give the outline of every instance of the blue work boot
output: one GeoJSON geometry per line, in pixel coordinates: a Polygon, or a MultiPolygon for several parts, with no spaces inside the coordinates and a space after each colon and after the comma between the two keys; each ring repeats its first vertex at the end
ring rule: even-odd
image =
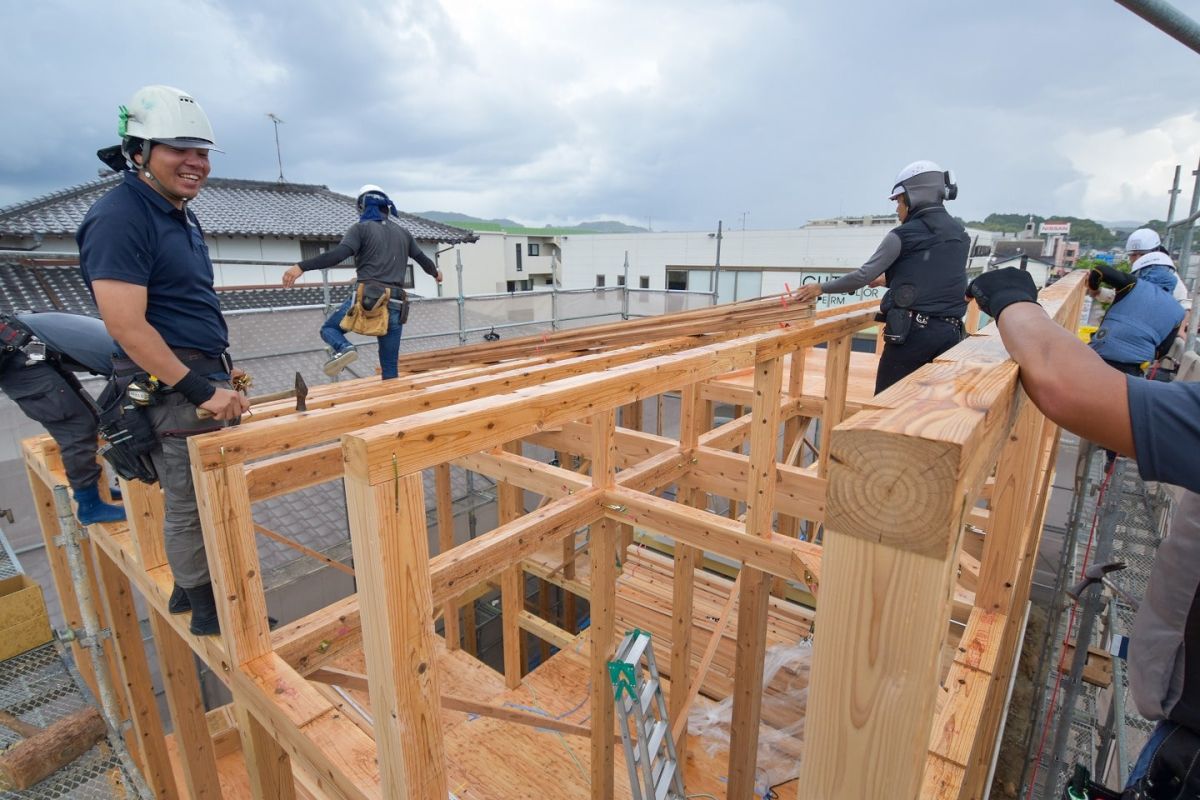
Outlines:
{"type": "Polygon", "coordinates": [[[103,502],[100,498],[97,483],[74,490],[74,495],[77,505],[77,515],[79,522],[83,525],[89,525],[97,523],[124,521],[126,517],[125,511],[121,506],[113,505],[103,502]]]}
{"type": "Polygon", "coordinates": [[[356,349],[352,344],[340,350],[336,351],[329,347],[330,357],[326,362],[323,368],[324,373],[330,377],[335,377],[344,369],[357,359],[357,353],[356,349]]]}

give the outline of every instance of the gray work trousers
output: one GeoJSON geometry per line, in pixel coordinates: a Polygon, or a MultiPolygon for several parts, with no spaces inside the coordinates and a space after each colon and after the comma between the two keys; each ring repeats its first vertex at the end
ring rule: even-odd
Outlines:
{"type": "MultiPolygon", "coordinates": [[[[197,407],[174,391],[156,395],[157,403],[149,407],[150,419],[160,445],[151,455],[164,495],[165,514],[164,525],[165,552],[177,586],[192,588],[211,582],[188,453],[187,437],[197,433],[210,432],[226,426],[211,419],[199,419],[196,415],[197,407]]],[[[211,381],[216,387],[230,388],[228,381],[211,381]]]]}
{"type": "MultiPolygon", "coordinates": [[[[103,471],[97,461],[97,416],[92,404],[87,400],[77,379],[71,373],[42,360],[25,366],[9,362],[0,373],[0,387],[21,409],[26,416],[43,425],[58,445],[70,486],[75,489],[97,485],[103,471]]],[[[24,358],[18,353],[13,359],[24,358]]]]}

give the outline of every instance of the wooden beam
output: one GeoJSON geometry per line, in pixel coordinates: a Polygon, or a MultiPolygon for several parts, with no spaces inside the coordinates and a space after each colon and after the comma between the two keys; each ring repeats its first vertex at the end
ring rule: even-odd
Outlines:
{"type": "Polygon", "coordinates": [[[120,668],[118,674],[113,676],[118,690],[123,692],[127,699],[133,733],[140,745],[142,776],[155,798],[173,799],[180,798],[166,746],[164,728],[159,711],[130,583],[127,577],[103,550],[94,547],[93,557],[100,576],[106,616],[111,626],[113,643],[120,668]]]}
{"type": "MultiPolygon", "coordinates": [[[[744,566],[738,576],[739,588],[737,642],[734,676],[733,705],[730,727],[728,795],[732,797],[749,797],[755,792],[763,677],[771,581],[770,575],[750,566],[744,566]]],[[[764,541],[771,539],[779,427],[779,398],[782,382],[782,358],[776,358],[755,364],[749,477],[747,487],[745,537],[764,541]]]]}
{"type": "MultiPolygon", "coordinates": [[[[448,552],[455,547],[455,524],[450,464],[442,464],[435,467],[435,486],[437,507],[439,554],[448,552]]],[[[459,623],[459,604],[454,600],[447,600],[443,607],[443,624],[444,636],[448,649],[452,651],[460,648],[461,638],[459,623]]]]}
{"type": "Polygon", "coordinates": [[[360,469],[345,478],[352,544],[358,575],[358,596],[362,605],[363,645],[368,671],[383,796],[439,798],[447,796],[445,756],[438,702],[440,695],[433,643],[434,637],[424,496],[421,473],[402,475],[390,483],[373,486],[358,478],[360,469]]]}
{"type": "Polygon", "coordinates": [[[172,629],[156,609],[152,608],[149,614],[164,689],[173,722],[173,731],[181,756],[180,760],[188,796],[192,798],[218,798],[222,796],[212,740],[210,736],[192,650],[172,629]]]}
{"type": "MultiPolygon", "coordinates": [[[[673,722],[673,737],[680,763],[686,763],[687,754],[687,717],[693,685],[698,690],[702,677],[694,681],[690,674],[692,652],[695,570],[702,553],[695,548],[680,543],[673,550],[672,613],[670,671],[669,717],[673,722]]],[[[692,384],[682,389],[680,408],[680,446],[682,450],[694,453],[701,433],[711,425],[711,406],[701,398],[698,385],[692,384]]],[[[676,500],[694,507],[706,502],[706,496],[701,490],[681,487],[676,500]]]]}
{"type": "Polygon", "coordinates": [[[615,790],[613,733],[615,719],[613,690],[606,665],[615,653],[615,567],[616,525],[610,519],[602,518],[591,526],[590,586],[592,590],[590,612],[590,703],[592,724],[590,770],[591,797],[595,800],[611,800],[615,790]]]}
{"type": "Polygon", "coordinates": [[[354,576],[354,569],[350,566],[337,561],[322,553],[306,546],[295,540],[267,528],[261,524],[255,523],[253,527],[256,533],[263,535],[303,554],[304,555],[350,576],[354,576]]]}
{"type": "Polygon", "coordinates": [[[569,649],[575,643],[575,635],[528,611],[521,611],[518,617],[519,623],[521,628],[545,642],[559,649],[569,649]]]}
{"type": "Polygon", "coordinates": [[[609,491],[602,511],[608,518],[650,529],[702,550],[718,554],[779,577],[804,583],[815,590],[821,583],[821,546],[776,534],[765,537],[747,535],[744,525],[713,514],[645,494],[629,491],[618,487],[609,491]]]}
{"type": "Polygon", "coordinates": [[[824,393],[825,404],[821,418],[821,435],[818,474],[822,477],[827,477],[830,452],[830,442],[835,427],[841,422],[845,415],[852,336],[845,336],[835,341],[830,341],[826,355],[824,393]]]}
{"type": "MultiPolygon", "coordinates": [[[[747,456],[706,447],[697,447],[693,453],[694,463],[688,474],[687,482],[714,494],[745,501],[747,496],[747,483],[749,475],[749,460],[747,456]]],[[[828,481],[805,469],[777,464],[775,475],[776,486],[774,494],[775,510],[782,514],[822,523],[825,516],[825,497],[828,481]]]]}

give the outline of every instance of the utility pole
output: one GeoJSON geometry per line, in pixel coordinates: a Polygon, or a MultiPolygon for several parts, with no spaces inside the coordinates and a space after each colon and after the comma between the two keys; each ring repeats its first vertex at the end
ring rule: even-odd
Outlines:
{"type": "Polygon", "coordinates": [[[278,165],[279,169],[278,182],[285,183],[282,167],[281,152],[278,130],[278,126],[285,122],[273,113],[269,112],[265,115],[273,122],[278,165]]]}

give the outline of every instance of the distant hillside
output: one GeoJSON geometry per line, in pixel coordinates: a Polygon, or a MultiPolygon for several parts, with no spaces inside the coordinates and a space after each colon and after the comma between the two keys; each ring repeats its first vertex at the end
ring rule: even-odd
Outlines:
{"type": "Polygon", "coordinates": [[[1054,216],[1046,217],[1024,213],[994,213],[989,215],[982,221],[969,221],[965,223],[968,227],[1007,233],[1018,233],[1024,230],[1027,220],[1031,217],[1039,226],[1043,221],[1071,222],[1070,238],[1079,241],[1082,249],[1103,250],[1115,247],[1123,247],[1126,236],[1133,229],[1144,226],[1153,228],[1162,234],[1166,226],[1162,221],[1154,220],[1144,223],[1106,223],[1069,216],[1054,216]]]}
{"type": "Polygon", "coordinates": [[[484,231],[527,232],[544,232],[548,235],[560,235],[564,233],[631,233],[646,232],[646,228],[632,226],[613,220],[603,220],[583,222],[573,226],[526,226],[507,218],[482,219],[456,212],[426,211],[418,212],[418,216],[458,227],[484,231]]]}

